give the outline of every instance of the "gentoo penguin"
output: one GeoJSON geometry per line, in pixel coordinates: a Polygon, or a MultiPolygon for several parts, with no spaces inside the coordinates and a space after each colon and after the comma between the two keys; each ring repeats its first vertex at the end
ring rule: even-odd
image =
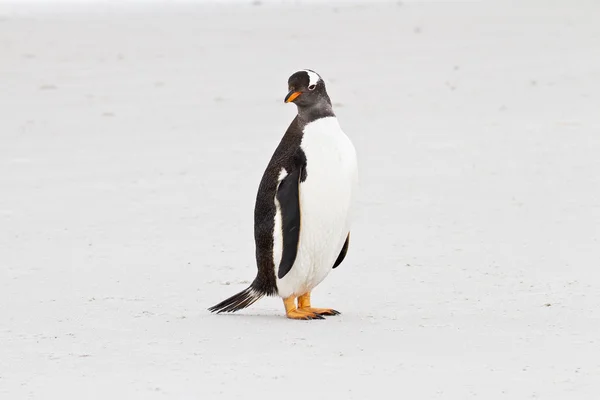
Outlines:
{"type": "Polygon", "coordinates": [[[357,187],[357,158],[354,146],[342,130],[335,115],[323,79],[313,70],[302,70],[291,75],[288,81],[288,93],[283,102],[296,104],[298,112],[275,151],[265,171],[259,186],[255,205],[254,222],[254,231],[258,272],[250,287],[210,308],[211,312],[234,312],[249,306],[264,296],[279,295],[283,300],[287,317],[293,319],[323,319],[323,315],[337,315],[338,311],[327,308],[314,308],[311,304],[311,292],[331,271],[342,263],[348,250],[351,224],[351,212],[357,187]]]}

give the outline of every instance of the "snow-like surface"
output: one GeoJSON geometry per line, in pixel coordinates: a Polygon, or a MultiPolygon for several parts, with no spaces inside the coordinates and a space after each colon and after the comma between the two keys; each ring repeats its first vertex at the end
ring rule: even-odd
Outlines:
{"type": "Polygon", "coordinates": [[[356,399],[387,398],[426,399],[597,399],[600,395],[600,9],[598,2],[479,2],[325,6],[231,6],[199,5],[51,8],[0,6],[0,399],[199,399],[257,397],[356,399]],[[313,292],[314,306],[337,308],[343,315],[323,321],[300,322],[284,319],[282,301],[270,297],[235,315],[210,315],[206,308],[246,287],[255,274],[252,228],[255,191],[269,158],[296,110],[283,102],[289,74],[306,67],[319,72],[326,81],[342,126],[358,149],[361,183],[359,210],[347,260],[313,292]]]}

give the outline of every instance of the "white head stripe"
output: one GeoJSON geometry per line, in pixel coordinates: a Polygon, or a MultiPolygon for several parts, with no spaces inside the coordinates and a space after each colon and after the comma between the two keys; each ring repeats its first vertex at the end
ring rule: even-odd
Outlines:
{"type": "Polygon", "coordinates": [[[305,72],[309,75],[309,86],[314,85],[316,85],[321,78],[317,73],[311,70],[302,70],[305,72]]]}

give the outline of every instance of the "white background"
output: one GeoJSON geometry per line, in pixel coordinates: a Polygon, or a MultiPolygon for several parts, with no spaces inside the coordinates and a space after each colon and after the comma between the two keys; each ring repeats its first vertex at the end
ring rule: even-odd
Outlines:
{"type": "Polygon", "coordinates": [[[599,396],[600,218],[600,6],[595,2],[449,2],[355,5],[157,5],[65,7],[0,3],[0,399],[202,399],[276,396],[291,399],[319,398],[500,399],[595,399],[599,396]],[[289,74],[308,67],[325,76],[340,122],[359,150],[361,193],[348,257],[312,295],[315,306],[338,308],[343,315],[323,321],[301,322],[286,320],[280,299],[268,298],[235,315],[210,315],[206,308],[246,287],[254,277],[253,208],[259,180],[273,151],[296,111],[283,103],[289,74]]]}

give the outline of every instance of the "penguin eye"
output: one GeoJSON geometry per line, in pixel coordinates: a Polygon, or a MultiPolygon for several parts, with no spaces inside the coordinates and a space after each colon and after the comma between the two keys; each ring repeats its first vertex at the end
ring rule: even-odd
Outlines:
{"type": "Polygon", "coordinates": [[[308,89],[312,91],[313,90],[317,87],[316,86],[315,84],[308,86],[308,89]]]}

